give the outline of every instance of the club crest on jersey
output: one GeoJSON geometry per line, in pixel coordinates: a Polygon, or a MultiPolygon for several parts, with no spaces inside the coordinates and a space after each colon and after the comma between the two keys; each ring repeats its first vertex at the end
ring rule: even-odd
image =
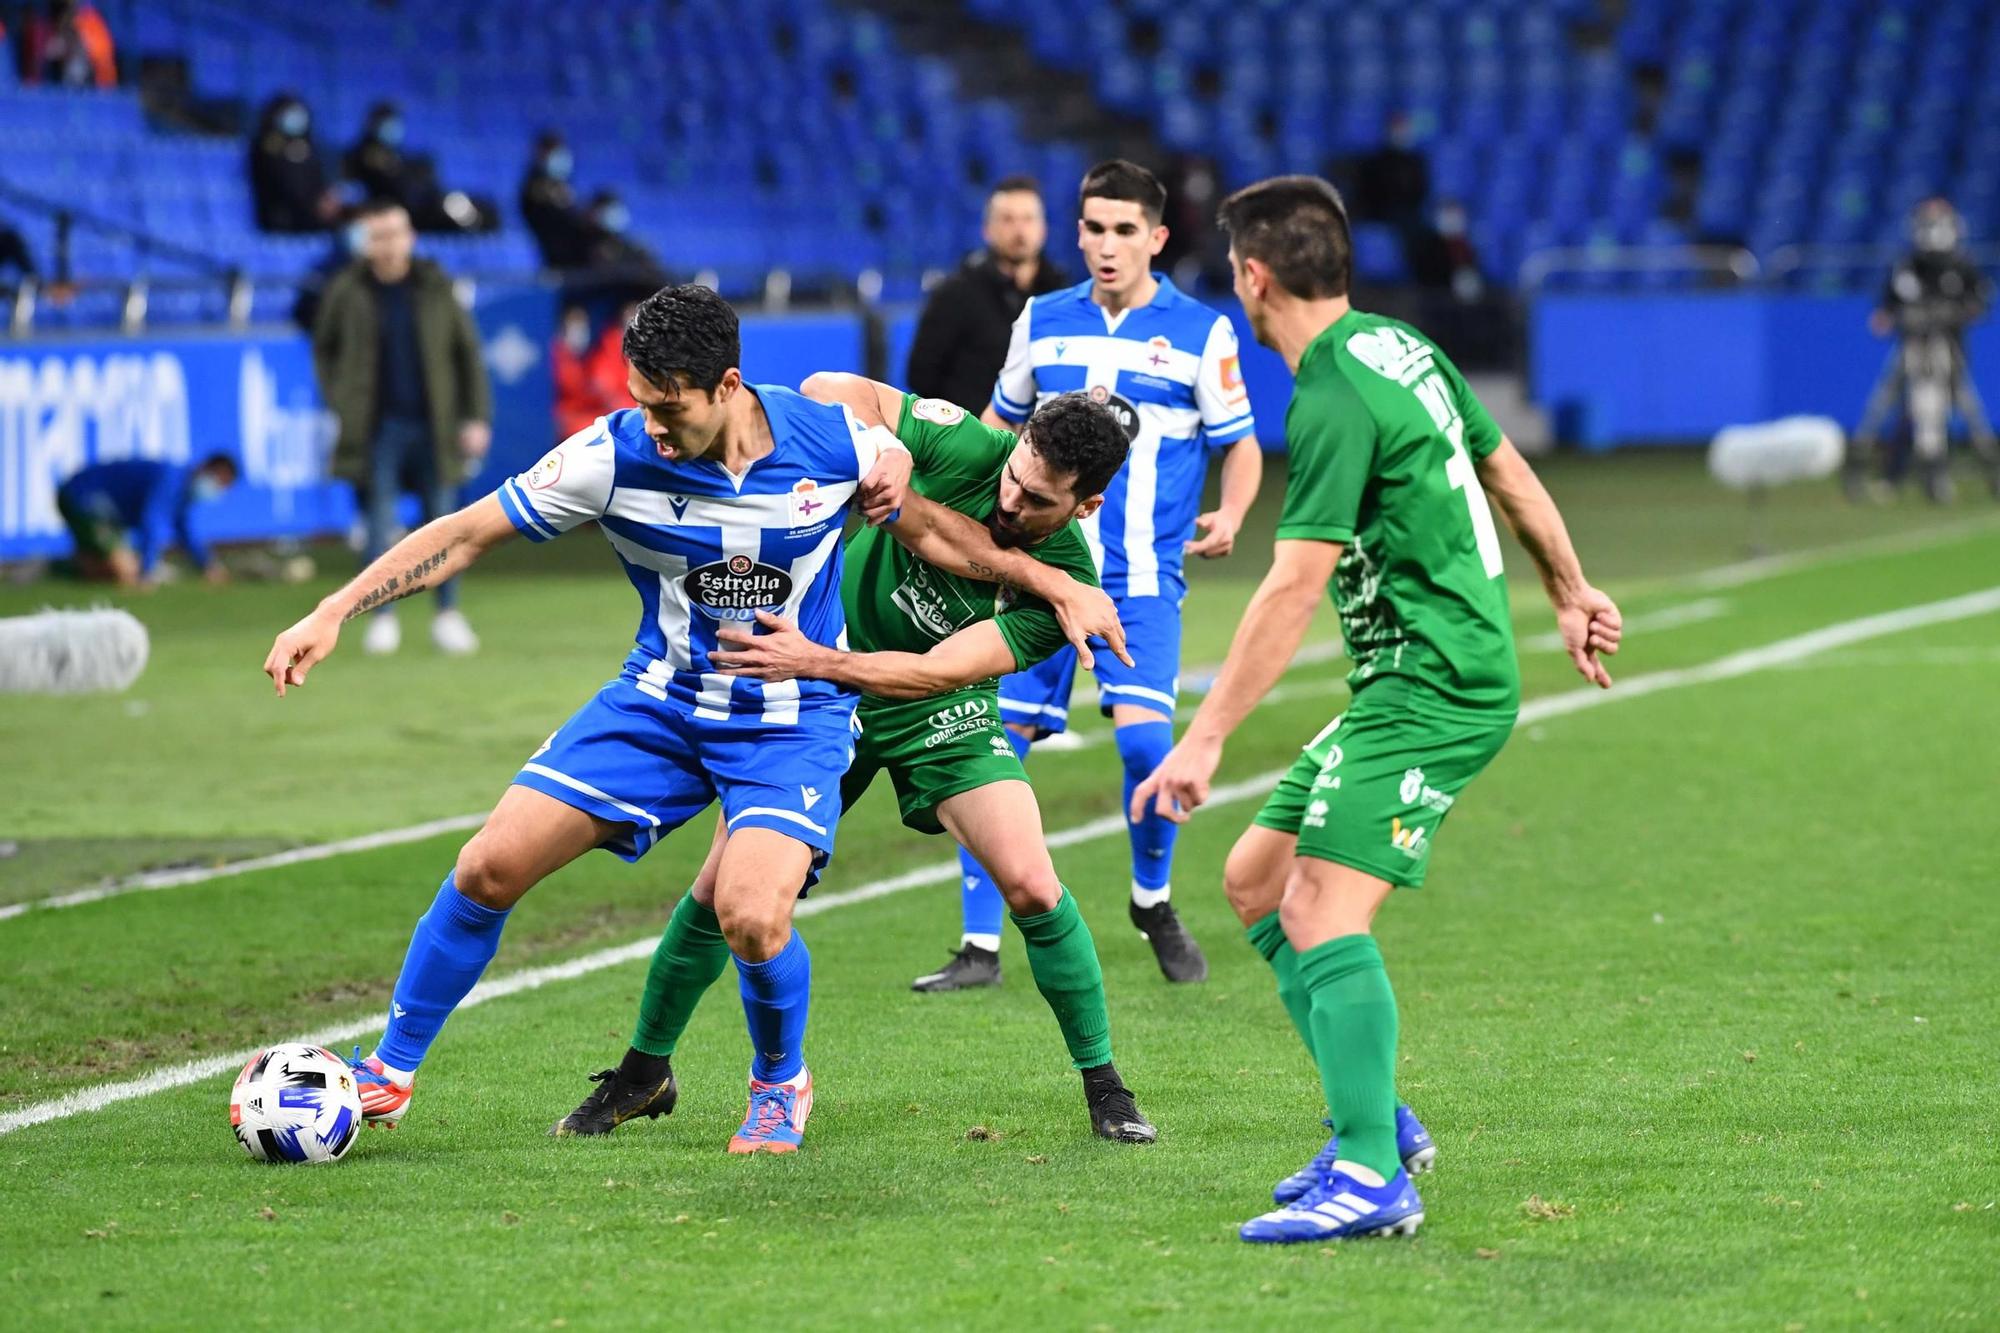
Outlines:
{"type": "Polygon", "coordinates": [[[823,521],[828,517],[830,503],[818,494],[818,482],[807,477],[795,483],[787,498],[788,512],[788,526],[792,528],[804,528],[823,521]]]}
{"type": "Polygon", "coordinates": [[[936,398],[922,398],[912,404],[911,413],[918,418],[942,426],[954,426],[966,417],[964,410],[955,404],[936,398]]]}
{"type": "Polygon", "coordinates": [[[1140,417],[1137,409],[1131,402],[1102,385],[1094,385],[1089,388],[1088,395],[1091,400],[1110,409],[1126,435],[1128,443],[1135,440],[1140,430],[1140,417]]]}
{"type": "Polygon", "coordinates": [[[793,587],[792,577],[786,571],[756,561],[744,554],[737,554],[697,567],[686,575],[683,585],[691,604],[716,619],[750,621],[758,610],[776,610],[789,601],[793,587]]]}
{"type": "Polygon", "coordinates": [[[556,483],[560,478],[563,467],[563,455],[560,449],[549,451],[527,474],[527,483],[530,488],[536,490],[545,490],[556,483]]]}

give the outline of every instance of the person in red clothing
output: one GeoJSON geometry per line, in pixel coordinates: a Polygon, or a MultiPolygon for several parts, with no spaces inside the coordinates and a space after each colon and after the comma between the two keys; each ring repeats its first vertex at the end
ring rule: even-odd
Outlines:
{"type": "Polygon", "coordinates": [[[28,85],[46,82],[71,87],[114,87],[118,82],[114,48],[108,27],[94,6],[74,0],[50,0],[44,15],[28,19],[24,28],[22,78],[28,85]]]}
{"type": "Polygon", "coordinates": [[[622,351],[622,333],[634,307],[629,304],[592,340],[588,314],[580,307],[569,307],[552,346],[551,358],[555,379],[555,417],[558,440],[589,427],[598,417],[631,406],[622,351]]]}

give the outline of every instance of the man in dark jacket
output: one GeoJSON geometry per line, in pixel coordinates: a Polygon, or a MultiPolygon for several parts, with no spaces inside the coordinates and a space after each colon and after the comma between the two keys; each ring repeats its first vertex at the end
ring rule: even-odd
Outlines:
{"type": "MultiPolygon", "coordinates": [[[[364,563],[386,550],[397,526],[397,501],[405,489],[417,493],[425,521],[456,508],[456,488],[466,472],[474,469],[490,445],[491,395],[478,334],[445,273],[433,262],[413,257],[415,234],[408,213],[395,203],[377,202],[362,209],[363,256],[327,284],[313,332],[314,358],[322,395],[340,423],[333,470],[361,490],[366,508],[368,548],[364,563]]],[[[449,654],[474,652],[478,642],[457,606],[456,587],[440,585],[432,640],[449,654]]],[[[372,617],[363,645],[371,653],[393,653],[400,644],[400,631],[391,606],[372,617]]]]}
{"type": "Polygon", "coordinates": [[[909,356],[905,382],[910,390],[924,397],[941,398],[976,414],[985,408],[1006,354],[1012,324],[1030,297],[1068,286],[1071,281],[1042,254],[1048,229],[1041,194],[1033,178],[1015,175],[999,181],[986,203],[983,233],[986,248],[969,256],[959,270],[933,287],[920,319],[909,356]]]}
{"type": "Polygon", "coordinates": [[[577,202],[571,182],[574,166],[573,153],[559,131],[544,131],[536,142],[534,156],[520,188],[519,206],[523,219],[535,237],[545,269],[566,270],[583,266],[591,237],[589,221],[577,202]]]}

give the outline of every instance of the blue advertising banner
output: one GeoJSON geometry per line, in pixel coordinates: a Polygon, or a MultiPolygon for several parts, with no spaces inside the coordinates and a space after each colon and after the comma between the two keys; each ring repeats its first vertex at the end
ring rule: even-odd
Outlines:
{"type": "MultiPolygon", "coordinates": [[[[201,536],[211,543],[346,533],[356,520],[355,500],[348,486],[326,480],[335,427],[317,391],[309,343],[293,329],[260,332],[83,338],[0,344],[0,561],[65,556],[72,547],[55,502],[58,486],[88,465],[136,459],[190,463],[220,452],[239,459],[240,483],[219,499],[197,504],[190,517],[201,536]]],[[[547,288],[482,288],[474,305],[495,402],[494,436],[488,463],[462,492],[467,499],[491,490],[507,475],[529,468],[555,441],[550,350],[556,319],[555,294],[547,288]]],[[[857,312],[744,317],[742,327],[744,366],[751,379],[794,386],[815,369],[861,370],[864,326],[857,312]]],[[[414,521],[415,502],[406,499],[406,521],[414,521]]]]}
{"type": "Polygon", "coordinates": [[[324,481],[334,431],[314,385],[310,349],[302,336],[290,331],[255,335],[83,339],[0,346],[0,561],[67,554],[71,544],[55,504],[61,482],[89,464],[136,459],[191,462],[219,452],[238,458],[242,483],[216,501],[197,506],[190,519],[210,541],[343,530],[353,515],[350,495],[324,481]]]}

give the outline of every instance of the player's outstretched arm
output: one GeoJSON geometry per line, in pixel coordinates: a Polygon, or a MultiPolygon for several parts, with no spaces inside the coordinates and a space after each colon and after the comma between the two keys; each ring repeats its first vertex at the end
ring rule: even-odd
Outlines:
{"type": "Polygon", "coordinates": [[[912,492],[907,497],[899,515],[886,525],[892,536],[917,558],[936,567],[1029,594],[1049,604],[1085,669],[1094,669],[1094,655],[1087,641],[1099,637],[1122,662],[1132,666],[1114,601],[1098,587],[1080,581],[1020,550],[998,546],[985,526],[970,517],[912,492]]]}
{"type": "Polygon", "coordinates": [[[855,653],[827,647],[805,636],[792,621],[761,610],[757,615],[762,634],[732,625],[717,633],[724,650],[710,653],[709,661],[725,673],[769,681],[804,678],[824,680],[854,688],[879,698],[904,699],[924,698],[1013,671],[1017,665],[1013,651],[992,621],[981,621],[948,637],[925,653],[885,652],[855,653]]]}
{"type": "Polygon", "coordinates": [[[303,686],[310,668],[333,652],[345,622],[376,608],[445,582],[472,564],[486,552],[517,533],[496,495],[489,495],[454,513],[437,519],[404,537],[351,581],[321,601],[316,609],[277,637],[263,667],[281,698],[289,686],[303,686]]]}
{"type": "Polygon", "coordinates": [[[1227,738],[1281,677],[1298,649],[1343,549],[1341,543],[1290,539],[1275,542],[1272,565],[1243,614],[1222,670],[1188,728],[1156,770],[1133,791],[1129,809],[1134,823],[1143,817],[1148,805],[1174,822],[1184,822],[1194,808],[1205,802],[1227,738]]]}
{"type": "Polygon", "coordinates": [[[1263,469],[1262,450],[1255,436],[1247,436],[1228,447],[1224,452],[1220,478],[1220,496],[1217,508],[1196,518],[1198,538],[1186,544],[1186,554],[1212,559],[1228,556],[1233,550],[1235,539],[1260,488],[1263,469]]]}
{"type": "Polygon", "coordinates": [[[1480,483],[1534,563],[1557,617],[1558,630],[1578,672],[1601,688],[1610,688],[1612,679],[1599,657],[1617,653],[1622,633],[1622,617],[1612,600],[1587,582],[1558,509],[1535,473],[1511,442],[1503,438],[1499,446],[1476,465],[1480,483]]]}

